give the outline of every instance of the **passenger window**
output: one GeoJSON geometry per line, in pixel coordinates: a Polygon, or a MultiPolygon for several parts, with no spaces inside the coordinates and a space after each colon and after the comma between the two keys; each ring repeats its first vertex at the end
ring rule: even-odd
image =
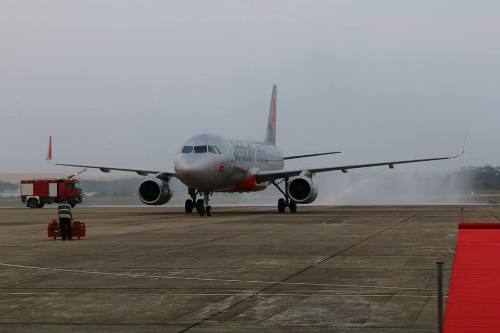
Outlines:
{"type": "Polygon", "coordinates": [[[213,148],[216,152],[216,154],[221,154],[221,153],[218,147],[217,146],[213,146],[213,148]]]}
{"type": "Polygon", "coordinates": [[[182,150],[182,153],[192,153],[193,149],[193,146],[184,146],[182,150]]]}
{"type": "Polygon", "coordinates": [[[209,145],[208,148],[208,152],[215,154],[217,154],[214,148],[214,147],[209,145]]]}
{"type": "Polygon", "coordinates": [[[67,183],[66,185],[66,189],[73,189],[73,183],[67,183]]]}
{"type": "Polygon", "coordinates": [[[207,146],[194,146],[194,153],[207,153],[207,146]]]}

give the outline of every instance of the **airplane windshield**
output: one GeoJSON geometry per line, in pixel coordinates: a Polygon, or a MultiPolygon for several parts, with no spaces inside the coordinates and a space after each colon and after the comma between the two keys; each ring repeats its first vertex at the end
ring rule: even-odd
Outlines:
{"type": "Polygon", "coordinates": [[[195,146],[194,149],[194,153],[207,153],[207,146],[195,146]]]}
{"type": "Polygon", "coordinates": [[[215,154],[221,154],[220,150],[215,146],[213,146],[209,145],[208,148],[208,152],[215,154]]]}
{"type": "Polygon", "coordinates": [[[192,153],[193,149],[193,146],[184,146],[182,150],[182,153],[192,153]]]}
{"type": "Polygon", "coordinates": [[[219,148],[218,148],[215,146],[208,146],[208,152],[214,154],[220,154],[220,152],[219,148]]]}

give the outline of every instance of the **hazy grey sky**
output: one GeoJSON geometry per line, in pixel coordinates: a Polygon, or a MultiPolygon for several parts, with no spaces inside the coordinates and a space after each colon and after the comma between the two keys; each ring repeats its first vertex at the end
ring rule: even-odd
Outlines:
{"type": "Polygon", "coordinates": [[[278,84],[278,146],[287,154],[341,150],[341,155],[293,162],[290,166],[317,166],[441,156],[460,152],[465,128],[470,128],[467,155],[458,160],[399,167],[405,171],[449,171],[464,165],[500,164],[499,95],[500,59],[500,2],[496,1],[213,1],[22,1],[0,1],[0,172],[60,172],[72,169],[50,166],[45,161],[48,136],[53,135],[56,161],[171,170],[175,153],[189,135],[207,130],[234,138],[259,140],[264,138],[272,85],[278,84]]]}

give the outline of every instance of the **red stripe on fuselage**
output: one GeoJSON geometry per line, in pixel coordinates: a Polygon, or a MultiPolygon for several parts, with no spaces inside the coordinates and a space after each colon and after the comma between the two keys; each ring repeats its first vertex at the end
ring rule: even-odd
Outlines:
{"type": "Polygon", "coordinates": [[[259,184],[256,183],[256,181],[258,174],[256,173],[246,180],[237,184],[231,191],[232,192],[248,192],[259,191],[263,190],[267,188],[268,184],[267,182],[259,184]]]}

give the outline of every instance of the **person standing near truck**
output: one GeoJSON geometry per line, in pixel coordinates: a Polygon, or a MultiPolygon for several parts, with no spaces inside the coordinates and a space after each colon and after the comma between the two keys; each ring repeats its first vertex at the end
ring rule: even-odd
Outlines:
{"type": "Polygon", "coordinates": [[[62,241],[65,241],[67,238],[70,242],[72,239],[72,235],[71,222],[73,218],[71,210],[71,206],[68,202],[66,197],[62,197],[58,205],[59,222],[61,231],[62,241]]]}

